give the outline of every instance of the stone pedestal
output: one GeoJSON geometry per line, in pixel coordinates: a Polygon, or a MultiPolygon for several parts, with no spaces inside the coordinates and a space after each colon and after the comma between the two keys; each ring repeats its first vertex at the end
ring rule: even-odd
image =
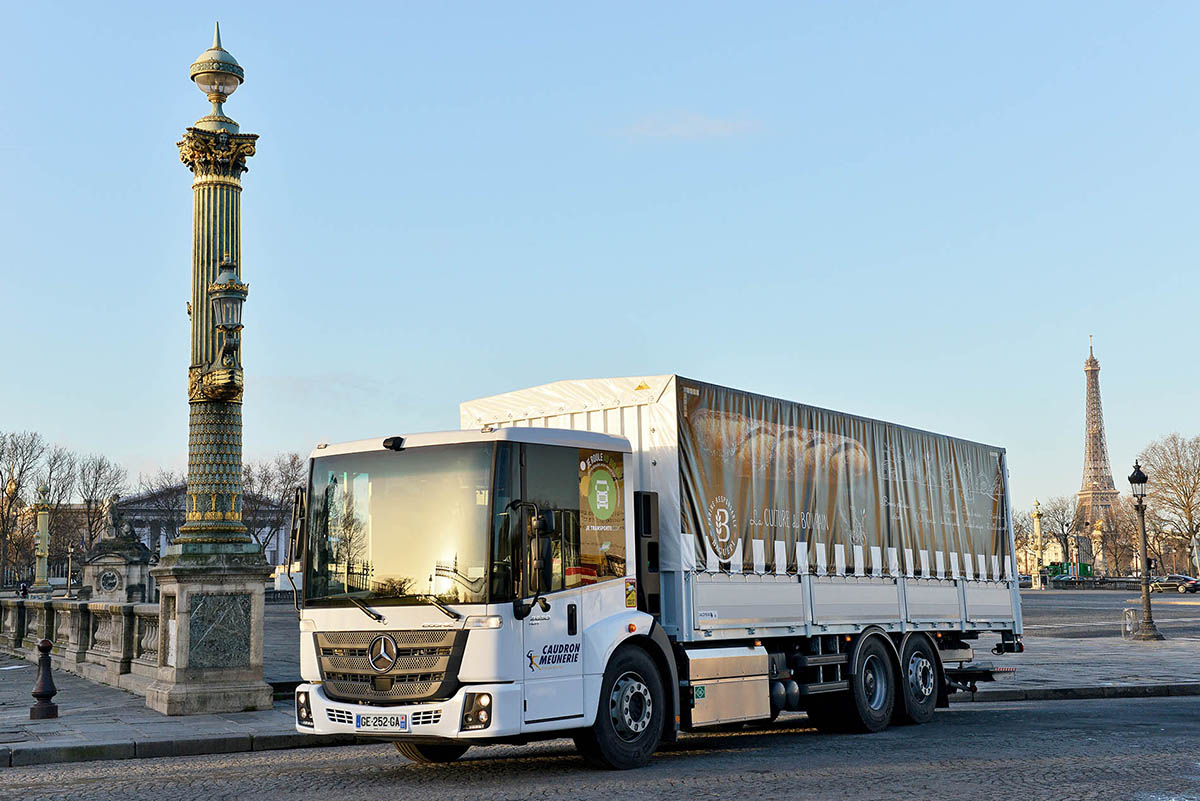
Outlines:
{"type": "Polygon", "coordinates": [[[140,603],[148,600],[150,551],[146,546],[137,540],[119,537],[110,539],[100,539],[88,555],[82,569],[81,599],[114,603],[140,603]]]}
{"type": "Polygon", "coordinates": [[[153,572],[160,594],[158,666],[157,677],[146,690],[146,706],[168,715],[216,713],[269,709],[273,706],[272,689],[263,679],[264,584],[270,569],[256,544],[249,542],[203,542],[196,538],[173,543],[153,572]]]}

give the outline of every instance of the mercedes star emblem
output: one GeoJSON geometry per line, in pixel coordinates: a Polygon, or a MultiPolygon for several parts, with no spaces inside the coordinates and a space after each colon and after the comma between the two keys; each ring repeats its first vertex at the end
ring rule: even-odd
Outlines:
{"type": "Polygon", "coordinates": [[[370,644],[367,651],[368,664],[377,672],[384,673],[392,669],[396,662],[398,655],[398,649],[395,640],[389,635],[384,634],[376,637],[370,644]]]}

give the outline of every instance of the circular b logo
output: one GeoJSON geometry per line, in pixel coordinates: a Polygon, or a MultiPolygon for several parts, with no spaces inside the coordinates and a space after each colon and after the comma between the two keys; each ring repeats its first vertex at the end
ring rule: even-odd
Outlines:
{"type": "Polygon", "coordinates": [[[728,561],[733,557],[740,534],[738,530],[736,516],[728,498],[723,495],[715,497],[707,506],[707,523],[706,540],[713,551],[722,560],[728,561]]]}

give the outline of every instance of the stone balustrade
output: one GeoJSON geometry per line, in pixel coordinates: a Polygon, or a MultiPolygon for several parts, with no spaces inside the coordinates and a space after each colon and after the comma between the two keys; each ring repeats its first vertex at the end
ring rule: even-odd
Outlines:
{"type": "Polygon", "coordinates": [[[21,649],[25,628],[25,613],[24,602],[17,599],[0,599],[0,648],[12,654],[21,649]]]}
{"type": "Polygon", "coordinates": [[[53,600],[0,598],[0,651],[36,662],[38,657],[37,642],[44,638],[52,642],[51,658],[53,667],[83,676],[87,679],[119,687],[145,695],[145,689],[156,677],[162,662],[163,649],[159,625],[159,605],[119,603],[57,599],[53,600]]]}

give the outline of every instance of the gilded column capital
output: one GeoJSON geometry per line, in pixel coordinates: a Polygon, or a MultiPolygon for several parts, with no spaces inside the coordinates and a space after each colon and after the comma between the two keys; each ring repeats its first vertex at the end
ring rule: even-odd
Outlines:
{"type": "Polygon", "coordinates": [[[257,134],[230,133],[225,131],[212,132],[190,127],[184,134],[182,140],[178,144],[181,161],[198,177],[220,177],[238,179],[242,173],[247,171],[246,160],[255,155],[257,134]]]}

